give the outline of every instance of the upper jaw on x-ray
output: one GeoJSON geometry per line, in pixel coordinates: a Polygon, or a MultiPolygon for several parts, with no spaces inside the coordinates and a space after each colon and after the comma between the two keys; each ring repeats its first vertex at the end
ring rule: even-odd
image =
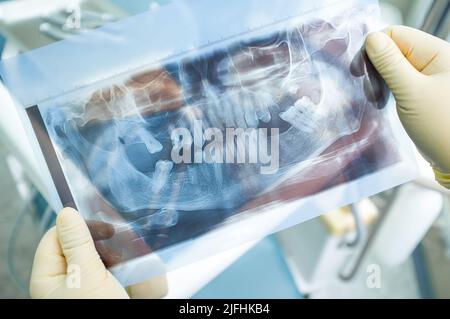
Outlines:
{"type": "MultiPolygon", "coordinates": [[[[303,169],[331,160],[336,170],[342,169],[339,152],[327,152],[338,140],[356,133],[376,120],[378,110],[384,106],[387,94],[383,84],[373,79],[361,48],[366,26],[362,23],[350,24],[345,21],[330,21],[315,20],[267,35],[240,40],[224,48],[207,53],[187,56],[177,62],[152,68],[145,72],[133,75],[126,80],[56,107],[40,108],[51,137],[61,150],[66,160],[73,162],[104,199],[127,219],[127,214],[132,214],[134,228],[157,229],[171,227],[177,223],[180,213],[185,212],[213,211],[222,216],[228,216],[259,195],[263,194],[295,172],[300,180],[303,169]],[[203,129],[216,128],[225,133],[225,128],[268,128],[268,150],[274,137],[279,140],[279,161],[277,169],[268,174],[260,174],[264,164],[194,164],[175,164],[171,158],[171,150],[178,141],[171,138],[173,128],[188,128],[194,137],[196,120],[202,120],[203,129]],[[280,132],[272,136],[270,128],[278,128],[280,132]]],[[[354,147],[369,137],[362,135],[343,146],[354,147]]],[[[193,145],[194,150],[204,150],[204,141],[199,145],[193,145]]]]}

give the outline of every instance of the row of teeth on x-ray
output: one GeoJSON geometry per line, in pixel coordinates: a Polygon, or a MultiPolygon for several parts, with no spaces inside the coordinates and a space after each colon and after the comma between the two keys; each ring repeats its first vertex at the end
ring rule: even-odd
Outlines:
{"type": "Polygon", "coordinates": [[[365,31],[364,25],[353,22],[351,28],[346,21],[339,24],[322,21],[316,21],[266,38],[241,42],[223,51],[182,61],[175,66],[171,65],[144,73],[116,86],[98,91],[86,101],[70,103],[58,108],[48,108],[43,113],[52,137],[68,157],[77,165],[99,190],[103,196],[121,212],[147,211],[142,226],[167,227],[176,223],[178,212],[214,209],[235,210],[279,180],[294,166],[317,157],[337,140],[358,130],[367,101],[364,96],[363,79],[351,75],[349,69],[353,57],[359,51],[365,31]],[[203,120],[203,129],[213,127],[222,130],[228,127],[249,128],[279,128],[280,168],[276,174],[259,175],[260,165],[194,164],[174,165],[170,157],[170,151],[176,142],[170,139],[172,128],[185,127],[194,131],[194,120],[203,120]]]}

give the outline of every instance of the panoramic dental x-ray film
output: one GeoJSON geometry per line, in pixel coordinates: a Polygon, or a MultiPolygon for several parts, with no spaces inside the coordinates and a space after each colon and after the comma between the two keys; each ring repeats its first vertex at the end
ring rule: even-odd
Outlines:
{"type": "Polygon", "coordinates": [[[129,283],[141,280],[135,276],[149,276],[150,264],[156,260],[169,270],[285,228],[408,181],[414,177],[415,167],[409,143],[400,127],[386,86],[370,63],[363,49],[366,33],[380,28],[378,2],[371,0],[324,1],[281,0],[178,0],[159,8],[1,62],[1,78],[16,100],[47,181],[49,200],[56,211],[66,205],[77,208],[92,229],[99,225],[109,225],[109,235],[94,239],[104,261],[122,280],[129,283]]]}

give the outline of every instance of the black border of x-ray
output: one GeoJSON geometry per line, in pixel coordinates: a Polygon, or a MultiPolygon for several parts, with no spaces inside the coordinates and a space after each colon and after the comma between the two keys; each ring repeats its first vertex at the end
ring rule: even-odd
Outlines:
{"type": "Polygon", "coordinates": [[[51,176],[60,199],[64,207],[70,207],[77,209],[72,193],[66,179],[58,158],[54,147],[49,135],[38,106],[37,104],[26,109],[26,111],[37,139],[51,176]]]}

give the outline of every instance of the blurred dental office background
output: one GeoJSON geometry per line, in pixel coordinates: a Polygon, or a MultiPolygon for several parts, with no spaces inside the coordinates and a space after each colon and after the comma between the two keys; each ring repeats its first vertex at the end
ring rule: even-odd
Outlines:
{"type": "MultiPolygon", "coordinates": [[[[366,199],[357,204],[330,212],[323,216],[268,237],[258,242],[249,243],[169,273],[170,297],[193,298],[450,298],[450,193],[436,184],[428,164],[418,155],[421,176],[414,182],[366,199]]],[[[54,222],[55,215],[46,203],[38,167],[8,92],[0,84],[0,298],[28,298],[27,288],[34,253],[41,236],[54,222]]],[[[0,2],[0,52],[3,59],[71,36],[62,28],[61,19],[69,6],[78,5],[88,18],[83,27],[92,28],[147,10],[153,10],[171,1],[127,0],[13,0],[0,2]]],[[[403,24],[419,28],[450,41],[450,0],[391,0],[381,2],[383,20],[388,24],[403,24]]]]}

